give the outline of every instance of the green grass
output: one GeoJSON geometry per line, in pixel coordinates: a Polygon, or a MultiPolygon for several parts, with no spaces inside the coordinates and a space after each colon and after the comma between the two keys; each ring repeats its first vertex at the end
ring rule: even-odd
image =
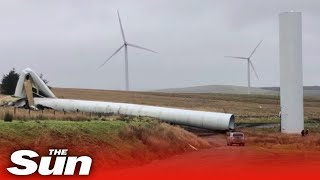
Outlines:
{"type": "Polygon", "coordinates": [[[30,120],[25,121],[17,120],[9,122],[0,121],[0,152],[1,150],[0,159],[4,159],[17,149],[32,149],[40,154],[47,155],[49,148],[67,148],[71,154],[78,155],[88,154],[104,161],[96,162],[102,166],[111,167],[116,164],[131,164],[139,162],[144,162],[169,156],[175,154],[187,151],[192,151],[191,145],[199,149],[209,147],[209,143],[193,134],[186,131],[178,127],[169,125],[147,117],[134,117],[124,116],[117,119],[119,120],[96,120],[86,121],[30,120]]]}
{"type": "Polygon", "coordinates": [[[121,130],[123,130],[129,126],[145,125],[148,123],[147,120],[133,120],[129,122],[125,121],[65,121],[51,120],[41,121],[37,120],[23,121],[19,121],[15,120],[12,122],[8,122],[0,121],[0,141],[8,141],[19,142],[26,145],[34,142],[34,140],[49,137],[54,137],[56,138],[51,140],[59,139],[60,142],[72,139],[72,140],[77,141],[87,140],[89,139],[93,141],[99,141],[110,144],[114,144],[113,140],[121,130]]]}

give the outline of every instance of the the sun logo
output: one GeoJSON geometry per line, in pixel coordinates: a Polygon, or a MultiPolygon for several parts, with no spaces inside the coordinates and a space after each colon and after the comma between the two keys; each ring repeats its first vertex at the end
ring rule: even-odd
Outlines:
{"type": "Polygon", "coordinates": [[[31,150],[19,150],[15,152],[11,155],[11,161],[18,166],[14,167],[6,168],[9,172],[15,175],[30,175],[36,172],[38,170],[39,175],[74,175],[77,163],[81,163],[79,171],[79,175],[89,175],[90,170],[92,162],[91,158],[87,156],[82,156],[78,157],[74,156],[67,156],[67,149],[49,149],[49,156],[43,156],[41,157],[39,165],[31,159],[34,158],[39,157],[39,154],[31,150]],[[50,169],[51,160],[53,156],[56,156],[53,168],[50,169]]]}

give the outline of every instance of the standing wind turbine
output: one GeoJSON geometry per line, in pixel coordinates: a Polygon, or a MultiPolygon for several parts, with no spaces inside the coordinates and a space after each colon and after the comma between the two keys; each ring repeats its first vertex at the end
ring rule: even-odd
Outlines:
{"type": "Polygon", "coordinates": [[[247,60],[247,64],[248,78],[248,94],[250,94],[250,90],[251,86],[250,81],[250,66],[251,66],[257,78],[258,79],[259,79],[257,73],[251,60],[251,58],[255,52],[257,48],[258,48],[262,41],[263,40],[261,40],[250,55],[249,57],[240,57],[230,56],[226,56],[224,57],[231,58],[242,59],[247,60]]]}
{"type": "Polygon", "coordinates": [[[135,48],[144,50],[149,51],[155,53],[157,53],[154,51],[149,49],[133,44],[128,43],[126,40],[122,24],[120,16],[118,9],[117,12],[118,16],[121,32],[123,40],[123,45],[121,45],[106,61],[98,68],[101,68],[103,66],[115,55],[124,47],[125,53],[125,85],[126,91],[129,91],[129,75],[128,58],[128,46],[134,47],[135,48]]]}

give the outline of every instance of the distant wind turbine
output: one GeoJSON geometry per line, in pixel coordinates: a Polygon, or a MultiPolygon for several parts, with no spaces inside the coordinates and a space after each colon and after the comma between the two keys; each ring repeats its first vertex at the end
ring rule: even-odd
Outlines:
{"type": "Polygon", "coordinates": [[[121,32],[123,40],[123,44],[105,61],[99,68],[101,68],[103,66],[115,55],[123,48],[124,48],[125,52],[125,85],[126,91],[129,91],[129,75],[128,58],[128,46],[134,47],[135,48],[144,50],[149,51],[154,53],[158,53],[154,51],[137,45],[129,43],[126,40],[123,28],[120,16],[118,9],[117,11],[118,16],[121,32]]]}
{"type": "Polygon", "coordinates": [[[252,52],[249,57],[240,57],[230,56],[226,56],[224,57],[231,58],[242,59],[247,60],[248,81],[248,94],[250,94],[250,90],[251,86],[250,81],[250,66],[251,66],[257,78],[258,79],[259,79],[257,73],[251,60],[251,58],[255,52],[256,50],[262,42],[262,40],[261,40],[252,52]]]}

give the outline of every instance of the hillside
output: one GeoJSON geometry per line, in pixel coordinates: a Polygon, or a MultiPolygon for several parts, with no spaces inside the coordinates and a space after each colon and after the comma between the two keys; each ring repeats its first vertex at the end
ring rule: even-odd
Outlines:
{"type": "MultiPolygon", "coordinates": [[[[224,85],[208,85],[206,86],[199,86],[180,88],[173,88],[156,90],[156,92],[176,93],[213,93],[232,94],[247,94],[247,87],[240,86],[224,85]]],[[[251,90],[251,94],[262,95],[278,95],[278,93],[277,91],[273,91],[273,89],[264,89],[252,87],[251,90]]]]}
{"type": "MultiPolygon", "coordinates": [[[[304,95],[307,96],[320,96],[320,86],[304,86],[304,95]]],[[[262,87],[261,89],[274,91],[279,93],[280,89],[279,87],[262,87]]]]}
{"type": "MultiPolygon", "coordinates": [[[[180,88],[173,88],[165,89],[155,90],[155,92],[176,93],[212,93],[233,94],[247,94],[247,87],[242,86],[222,85],[209,85],[205,86],[199,86],[180,88]]],[[[280,88],[278,87],[252,87],[251,90],[251,94],[256,95],[279,95],[280,88]]],[[[307,96],[320,96],[320,86],[305,86],[304,89],[304,95],[307,96]]]]}

